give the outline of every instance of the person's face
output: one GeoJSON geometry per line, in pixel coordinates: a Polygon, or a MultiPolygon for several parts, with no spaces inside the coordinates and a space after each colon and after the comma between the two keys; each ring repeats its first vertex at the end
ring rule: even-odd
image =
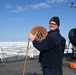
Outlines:
{"type": "Polygon", "coordinates": [[[59,27],[58,26],[54,21],[50,21],[49,26],[50,30],[55,30],[59,27]]]}

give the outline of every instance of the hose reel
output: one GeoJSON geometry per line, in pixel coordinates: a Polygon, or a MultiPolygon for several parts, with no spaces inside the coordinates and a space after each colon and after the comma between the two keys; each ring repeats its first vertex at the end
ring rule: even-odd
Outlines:
{"type": "Polygon", "coordinates": [[[40,42],[45,39],[48,34],[47,30],[42,26],[37,26],[33,28],[30,32],[31,33],[34,35],[37,33],[35,40],[39,41],[40,42]]]}

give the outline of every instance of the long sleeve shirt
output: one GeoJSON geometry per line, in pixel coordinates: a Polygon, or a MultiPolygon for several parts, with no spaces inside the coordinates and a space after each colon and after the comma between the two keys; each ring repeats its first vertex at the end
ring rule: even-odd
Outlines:
{"type": "Polygon", "coordinates": [[[38,49],[40,51],[39,60],[42,65],[42,66],[52,68],[62,68],[62,60],[65,47],[66,39],[65,41],[64,36],[63,38],[59,32],[59,29],[54,30],[56,31],[49,31],[47,37],[41,42],[34,40],[33,43],[34,47],[38,49]]]}

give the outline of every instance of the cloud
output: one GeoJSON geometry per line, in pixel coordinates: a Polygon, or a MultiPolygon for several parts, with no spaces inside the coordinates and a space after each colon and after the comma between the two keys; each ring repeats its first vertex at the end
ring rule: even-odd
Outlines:
{"type": "Polygon", "coordinates": [[[10,21],[25,21],[25,19],[23,18],[19,18],[15,19],[7,19],[10,21]]]}
{"type": "Polygon", "coordinates": [[[65,2],[67,0],[46,0],[47,3],[58,3],[65,2]]]}
{"type": "Polygon", "coordinates": [[[17,7],[13,10],[11,11],[14,12],[19,12],[17,13],[23,12],[27,10],[34,9],[45,8],[50,7],[50,5],[46,3],[40,3],[38,4],[32,5],[20,6],[15,6],[17,7]]]}
{"type": "Polygon", "coordinates": [[[8,19],[9,21],[13,21],[13,19],[8,19]]]}
{"type": "Polygon", "coordinates": [[[24,11],[24,10],[23,6],[16,6],[15,9],[12,10],[12,12],[18,12],[19,13],[24,11]]]}
{"type": "Polygon", "coordinates": [[[61,2],[65,2],[66,0],[46,0],[46,2],[43,2],[43,3],[32,4],[32,5],[16,5],[16,6],[12,6],[8,4],[5,6],[6,9],[9,9],[11,12],[21,13],[21,12],[27,11],[27,10],[32,10],[32,9],[42,9],[42,8],[49,8],[49,7],[52,7],[52,5],[51,4],[53,4],[53,3],[61,3],[61,2]],[[52,3],[50,4],[50,3],[52,3]]]}
{"type": "Polygon", "coordinates": [[[50,7],[50,5],[46,3],[40,3],[31,5],[22,6],[24,5],[20,6],[18,5],[14,6],[8,5],[10,4],[5,5],[5,8],[10,10],[11,12],[15,12],[19,13],[23,12],[27,10],[35,9],[46,8],[50,7]]]}
{"type": "Polygon", "coordinates": [[[33,9],[44,8],[50,7],[50,5],[46,3],[40,3],[38,4],[32,5],[31,9],[32,8],[33,9]]]}
{"type": "Polygon", "coordinates": [[[19,13],[24,11],[24,7],[23,6],[19,6],[19,5],[14,6],[7,4],[6,3],[5,8],[10,10],[12,12],[18,12],[19,13]]]}
{"type": "Polygon", "coordinates": [[[19,21],[24,21],[26,19],[22,18],[19,18],[15,20],[19,21]]]}
{"type": "Polygon", "coordinates": [[[12,6],[8,4],[6,5],[5,6],[6,9],[12,8],[12,6]]]}

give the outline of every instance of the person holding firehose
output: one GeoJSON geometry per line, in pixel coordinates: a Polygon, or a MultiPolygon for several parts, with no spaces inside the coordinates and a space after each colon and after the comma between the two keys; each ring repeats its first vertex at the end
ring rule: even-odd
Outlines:
{"type": "Polygon", "coordinates": [[[63,75],[62,68],[62,63],[64,51],[66,43],[66,41],[64,37],[60,34],[59,25],[60,27],[60,20],[58,16],[55,16],[51,18],[49,22],[49,25],[50,31],[48,31],[48,34],[45,39],[40,42],[34,39],[38,36],[34,35],[30,34],[32,33],[29,34],[29,38],[32,42],[35,48],[40,51],[39,58],[39,62],[41,63],[43,71],[43,75],[63,75]]]}

